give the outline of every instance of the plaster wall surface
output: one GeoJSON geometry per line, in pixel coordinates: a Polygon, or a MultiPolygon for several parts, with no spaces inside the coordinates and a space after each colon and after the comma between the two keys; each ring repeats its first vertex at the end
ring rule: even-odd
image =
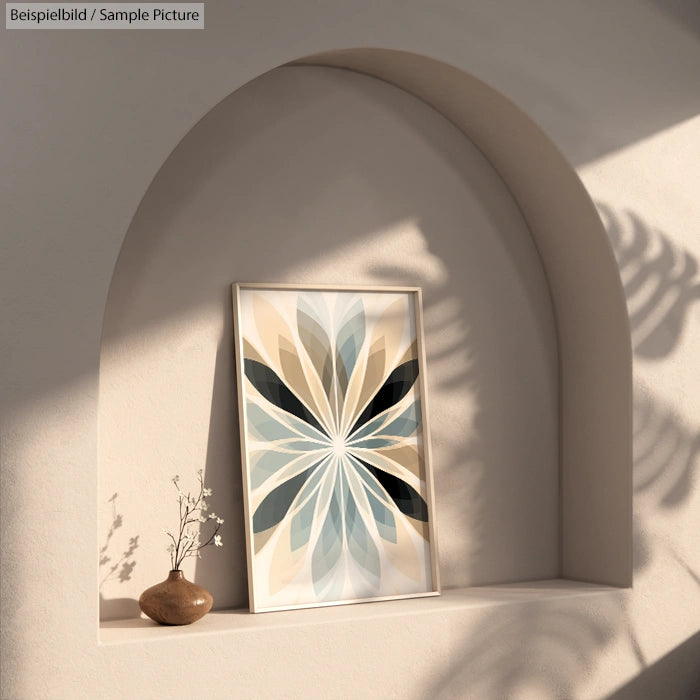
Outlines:
{"type": "MultiPolygon", "coordinates": [[[[298,696],[319,688],[329,698],[371,690],[386,697],[607,697],[622,685],[652,677],[675,648],[696,638],[700,623],[700,557],[695,534],[699,531],[697,342],[700,329],[697,301],[700,212],[698,208],[700,23],[691,3],[619,2],[454,3],[298,3],[207,3],[207,30],[200,32],[4,32],[1,47],[2,268],[2,496],[2,698],[147,697],[207,695],[213,697],[298,696]],[[100,646],[97,640],[96,552],[98,548],[97,387],[102,319],[115,260],[137,206],[159,167],[194,123],[225,96],[268,69],[315,52],[347,46],[379,46],[429,54],[472,73],[513,99],[544,128],[578,170],[602,213],[617,256],[631,314],[635,359],[635,587],[603,598],[582,596],[517,605],[451,611],[437,626],[425,616],[395,615],[359,621],[351,617],[328,624],[282,627],[277,631],[207,634],[150,642],[100,646]],[[191,664],[199,674],[171,672],[191,664]]],[[[697,685],[697,654],[663,675],[663,697],[686,697],[697,685]]]]}

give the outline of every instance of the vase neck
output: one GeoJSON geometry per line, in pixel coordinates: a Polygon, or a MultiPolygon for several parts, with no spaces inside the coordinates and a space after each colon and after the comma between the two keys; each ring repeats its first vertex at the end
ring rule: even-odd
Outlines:
{"type": "Polygon", "coordinates": [[[182,571],[183,570],[172,570],[169,572],[168,579],[170,581],[182,580],[184,579],[184,575],[182,571]]]}

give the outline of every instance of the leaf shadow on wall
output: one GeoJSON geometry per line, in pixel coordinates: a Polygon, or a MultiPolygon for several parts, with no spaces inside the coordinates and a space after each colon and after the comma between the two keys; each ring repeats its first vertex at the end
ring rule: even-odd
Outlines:
{"type": "Polygon", "coordinates": [[[597,206],[605,225],[619,265],[628,305],[634,353],[643,359],[660,359],[671,353],[679,342],[687,316],[695,302],[700,301],[700,277],[698,273],[698,260],[687,251],[675,246],[667,235],[646,225],[635,213],[627,211],[619,214],[606,204],[598,202],[597,206]]]}
{"type": "Polygon", "coordinates": [[[419,697],[441,698],[485,698],[536,697],[542,700],[577,697],[577,687],[582,678],[595,665],[598,654],[616,637],[622,613],[618,602],[608,597],[593,606],[597,614],[571,600],[536,602],[520,605],[499,606],[481,617],[474,632],[464,639],[459,661],[446,672],[435,675],[440,679],[419,697]]]}
{"type": "MultiPolygon", "coordinates": [[[[587,605],[574,601],[553,601],[495,608],[482,616],[475,629],[464,637],[458,659],[435,676],[441,679],[424,691],[419,697],[453,698],[470,697],[512,697],[529,692],[540,698],[582,697],[579,688],[595,667],[600,654],[617,639],[624,639],[640,671],[639,678],[612,694],[609,700],[621,700],[631,697],[663,697],[646,694],[644,690],[668,686],[667,670],[672,667],[684,690],[700,690],[694,654],[700,642],[697,635],[656,663],[649,665],[628,607],[631,591],[621,589],[618,593],[606,594],[587,605]]],[[[639,386],[634,399],[635,437],[634,491],[651,499],[660,510],[675,510],[688,504],[699,466],[700,432],[688,429],[672,410],[639,386]]],[[[642,517],[636,514],[634,533],[634,575],[643,573],[664,557],[677,562],[679,583],[690,589],[700,585],[700,573],[663,538],[647,528],[642,517]]]]}
{"type": "MultiPolygon", "coordinates": [[[[637,383],[634,399],[634,437],[635,451],[634,474],[634,493],[647,499],[646,513],[649,507],[661,513],[687,507],[694,492],[700,460],[700,431],[687,425],[674,409],[653,395],[647,386],[637,383]]],[[[700,678],[697,674],[697,654],[693,655],[699,647],[700,637],[696,635],[648,667],[640,650],[638,656],[645,668],[638,677],[610,696],[610,700],[620,700],[633,697],[690,697],[692,693],[700,692],[700,678]],[[671,668],[675,678],[682,678],[681,695],[669,694],[668,684],[671,668]],[[664,694],[659,693],[659,688],[665,688],[664,694]]],[[[644,574],[655,565],[665,566],[677,583],[675,590],[669,590],[669,595],[676,596],[700,586],[698,570],[658,528],[649,526],[639,511],[634,514],[634,574],[644,574]],[[673,562],[678,568],[673,570],[673,562]]],[[[631,640],[637,649],[642,649],[634,631],[632,620],[627,619],[627,627],[631,640]]]]}
{"type": "MultiPolygon", "coordinates": [[[[527,691],[541,698],[581,697],[580,688],[604,651],[615,639],[624,639],[640,671],[639,677],[611,695],[609,700],[625,700],[631,697],[672,697],[667,694],[649,695],[657,688],[668,689],[668,669],[672,669],[681,692],[700,691],[695,653],[700,640],[696,635],[657,662],[649,665],[633,618],[628,609],[631,591],[622,590],[587,607],[567,602],[533,603],[505,610],[500,607],[483,615],[475,631],[464,637],[458,663],[449,664],[437,677],[441,679],[425,690],[422,696],[443,698],[474,697],[511,697],[527,691]]],[[[698,296],[697,266],[692,256],[674,246],[668,237],[646,226],[635,214],[616,215],[610,207],[600,205],[619,262],[628,299],[634,299],[646,283],[651,291],[632,315],[632,331],[637,333],[634,348],[636,357],[660,359],[679,342],[687,316],[698,296]]],[[[688,424],[647,387],[637,382],[633,396],[634,493],[652,502],[652,508],[667,512],[687,507],[696,488],[697,471],[700,466],[700,430],[688,424]]],[[[670,559],[677,564],[677,579],[687,592],[700,584],[700,573],[684,554],[646,524],[641,509],[635,508],[633,541],[635,577],[670,559]]]]}
{"type": "MultiPolygon", "coordinates": [[[[619,213],[605,203],[597,202],[597,207],[604,222],[617,259],[629,309],[634,356],[647,360],[661,360],[672,352],[680,342],[687,319],[700,295],[699,264],[694,256],[674,244],[668,235],[649,226],[636,213],[627,211],[619,213]]],[[[633,405],[634,493],[651,496],[657,508],[667,510],[685,505],[694,488],[700,448],[700,432],[684,424],[677,412],[654,395],[650,388],[638,381],[635,386],[633,405]]],[[[640,515],[635,515],[634,555],[635,571],[640,571],[650,563],[653,550],[640,515]]],[[[697,576],[679,554],[670,554],[698,581],[697,576]]]]}
{"type": "MultiPolygon", "coordinates": [[[[598,202],[597,206],[605,223],[618,262],[628,304],[634,354],[641,359],[659,361],[671,354],[680,342],[687,319],[700,297],[700,279],[697,259],[687,251],[675,245],[668,235],[648,225],[634,212],[617,213],[608,205],[598,202]]],[[[690,495],[695,492],[700,450],[700,430],[684,421],[673,408],[654,395],[648,386],[637,380],[633,403],[634,493],[649,499],[654,509],[663,512],[687,506],[690,495]]],[[[635,509],[633,538],[634,574],[649,570],[658,554],[671,559],[680,568],[679,577],[700,586],[698,568],[666,538],[647,525],[640,509],[635,509]]],[[[644,672],[644,683],[657,684],[657,676],[674,663],[670,655],[644,672]]],[[[642,687],[639,682],[623,688],[621,698],[628,690],[642,687]]],[[[680,651],[677,658],[686,658],[680,651]]],[[[634,636],[630,622],[629,631],[634,636]]]]}
{"type": "Polygon", "coordinates": [[[682,700],[700,697],[700,666],[697,661],[700,656],[700,631],[667,654],[654,664],[609,696],[608,700],[638,700],[642,698],[646,700],[671,700],[675,698],[682,700]],[[672,695],[669,690],[669,678],[684,677],[689,678],[687,691],[681,695],[672,695]]]}
{"type": "Polygon", "coordinates": [[[128,597],[106,598],[103,592],[104,587],[116,582],[120,584],[130,580],[137,564],[135,553],[139,546],[139,535],[135,535],[129,538],[126,549],[120,552],[115,539],[115,534],[123,525],[123,515],[117,512],[117,505],[118,493],[115,492],[108,501],[111,505],[112,511],[112,521],[104,542],[99,551],[99,567],[100,573],[99,596],[99,603],[100,619],[107,620],[116,619],[124,617],[138,617],[140,612],[137,600],[128,597]]]}
{"type": "MultiPolygon", "coordinates": [[[[654,397],[645,385],[638,384],[635,389],[634,408],[634,436],[635,452],[634,475],[634,492],[649,499],[657,511],[668,511],[686,506],[696,487],[697,472],[700,467],[700,430],[690,428],[684,423],[673,409],[654,397]]],[[[645,571],[653,562],[655,552],[667,554],[696,585],[700,586],[700,573],[668,540],[647,526],[643,517],[635,513],[634,528],[634,564],[635,572],[645,571]]]]}
{"type": "Polygon", "coordinates": [[[635,393],[634,408],[634,440],[635,448],[634,485],[635,493],[653,493],[659,508],[672,509],[685,503],[693,488],[700,451],[700,433],[686,427],[674,411],[653,397],[646,387],[639,386],[635,393]]]}

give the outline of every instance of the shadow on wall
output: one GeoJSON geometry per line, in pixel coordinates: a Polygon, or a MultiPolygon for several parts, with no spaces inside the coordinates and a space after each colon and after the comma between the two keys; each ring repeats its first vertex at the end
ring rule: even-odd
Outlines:
{"type": "Polygon", "coordinates": [[[649,2],[670,18],[677,21],[684,29],[695,32],[700,36],[700,4],[695,0],[651,0],[649,2]]]}
{"type": "MultiPolygon", "coordinates": [[[[691,429],[683,423],[675,411],[652,396],[647,386],[638,384],[635,388],[634,409],[634,442],[635,446],[634,489],[636,494],[642,494],[651,499],[656,509],[661,511],[679,508],[687,503],[690,494],[694,492],[700,460],[700,431],[691,429]]],[[[635,572],[643,571],[651,565],[655,550],[660,549],[672,558],[691,579],[700,586],[700,574],[672,546],[666,539],[657,537],[646,527],[642,518],[636,515],[634,530],[634,564],[635,572]]]]}
{"type": "Polygon", "coordinates": [[[700,657],[700,631],[646,669],[631,681],[610,695],[608,700],[671,700],[676,697],[680,700],[691,700],[691,698],[700,698],[700,665],[698,661],[700,657]],[[680,677],[688,677],[687,693],[680,696],[669,693],[669,679],[680,677]]]}
{"type": "Polygon", "coordinates": [[[605,225],[618,262],[627,300],[632,334],[633,350],[638,357],[649,359],[659,359],[671,353],[679,341],[686,317],[694,303],[700,300],[700,278],[698,274],[698,262],[689,252],[676,247],[666,235],[649,227],[633,211],[619,214],[606,204],[596,203],[605,225]]]}
{"type": "MultiPolygon", "coordinates": [[[[205,467],[207,485],[212,488],[214,503],[218,512],[226,515],[225,522],[220,531],[229,559],[239,564],[234,576],[240,583],[232,606],[247,607],[247,578],[240,575],[246,571],[246,549],[242,481],[240,477],[240,467],[236,464],[234,480],[230,478],[232,456],[240,449],[239,427],[237,417],[238,406],[236,398],[235,371],[234,366],[232,316],[228,307],[231,297],[231,291],[229,287],[222,291],[223,333],[217,349],[215,363],[205,467]]],[[[202,558],[196,561],[196,582],[210,591],[214,597],[214,610],[231,606],[231,575],[223,576],[217,552],[203,550],[202,558]],[[217,600],[226,602],[222,606],[217,600]]]]}
{"type": "Polygon", "coordinates": [[[635,446],[634,487],[636,493],[653,493],[660,508],[669,509],[682,505],[687,499],[694,483],[700,450],[700,432],[695,432],[686,427],[671,408],[663,406],[657,399],[653,399],[648,389],[640,384],[635,392],[634,407],[634,442],[635,446]]]}
{"type": "MultiPolygon", "coordinates": [[[[438,674],[440,681],[424,693],[426,697],[449,698],[493,698],[527,696],[553,700],[582,697],[578,688],[608,645],[618,638],[624,639],[641,672],[636,679],[612,696],[616,700],[630,698],[690,698],[695,690],[700,691],[697,657],[700,640],[697,635],[656,664],[649,667],[626,605],[627,591],[621,591],[618,595],[598,599],[588,609],[570,601],[499,608],[483,616],[477,628],[464,638],[459,661],[438,674]],[[670,684],[668,672],[676,674],[670,684]]],[[[661,509],[675,509],[685,504],[696,475],[700,435],[687,429],[673,413],[647,392],[638,392],[635,402],[635,427],[643,435],[635,435],[636,445],[641,440],[645,446],[635,457],[635,492],[654,497],[661,509]]],[[[683,574],[700,586],[700,574],[666,542],[648,536],[641,518],[636,518],[634,535],[635,574],[652,565],[655,554],[669,555],[683,574]]]]}
{"type": "MultiPolygon", "coordinates": [[[[607,599],[602,610],[598,602],[588,609],[575,603],[531,604],[506,611],[500,608],[483,616],[478,628],[463,639],[459,663],[450,666],[437,676],[441,679],[424,696],[444,698],[478,697],[510,697],[529,693],[532,697],[552,699],[582,697],[579,689],[607,646],[615,639],[625,639],[630,653],[641,672],[636,678],[611,696],[610,700],[700,697],[700,671],[697,663],[700,641],[698,634],[650,667],[627,607],[628,592],[607,599]],[[511,640],[504,648],[503,639],[511,640]]],[[[659,358],[669,353],[680,340],[689,311],[699,296],[695,258],[675,247],[667,237],[651,229],[632,212],[619,216],[609,207],[598,204],[618,259],[631,313],[635,356],[659,358]]],[[[634,392],[634,492],[650,500],[654,510],[671,511],[687,505],[695,487],[700,460],[700,431],[686,424],[678,414],[638,381],[634,392]]],[[[669,542],[649,529],[640,514],[635,514],[634,541],[634,576],[646,571],[664,557],[677,565],[676,576],[685,577],[685,586],[700,586],[700,573],[669,542]]]]}
{"type": "Polygon", "coordinates": [[[136,618],[140,612],[137,599],[129,598],[106,598],[103,593],[103,588],[110,583],[123,583],[130,580],[137,563],[134,555],[139,546],[139,534],[129,538],[127,548],[121,552],[114,539],[116,531],[123,526],[123,515],[117,512],[117,505],[118,493],[114,493],[108,501],[111,505],[112,511],[112,522],[103,544],[99,551],[99,568],[100,572],[99,597],[99,605],[100,619],[108,620],[127,616],[136,618]]]}
{"type": "MultiPolygon", "coordinates": [[[[611,700],[631,698],[690,698],[700,687],[697,659],[700,640],[697,635],[656,664],[648,666],[638,635],[627,609],[628,592],[622,591],[617,595],[598,599],[589,609],[574,602],[547,603],[496,609],[483,617],[476,629],[463,639],[459,664],[453,664],[438,675],[441,680],[425,693],[426,697],[449,698],[473,697],[486,698],[514,697],[527,693],[542,700],[582,697],[578,687],[594,667],[600,654],[616,639],[624,639],[640,670],[638,678],[611,696],[611,700]],[[675,674],[671,684],[668,673],[675,674]]],[[[688,429],[673,412],[647,391],[638,388],[635,397],[635,492],[652,498],[660,509],[676,509],[686,504],[697,474],[700,434],[688,429]]],[[[636,516],[634,536],[634,566],[636,575],[651,567],[656,556],[665,556],[676,562],[679,572],[700,587],[700,574],[666,541],[647,532],[643,518],[636,516]]]]}
{"type": "Polygon", "coordinates": [[[595,615],[569,601],[531,603],[524,606],[500,606],[483,617],[479,624],[478,631],[465,640],[459,664],[436,676],[441,679],[421,697],[450,698],[496,698],[531,697],[543,700],[578,697],[577,688],[586,672],[595,665],[597,657],[614,638],[620,627],[622,616],[621,606],[609,598],[602,605],[599,601],[594,605],[595,615]]]}
{"type": "MultiPolygon", "coordinates": [[[[660,360],[672,353],[681,339],[688,315],[700,299],[700,279],[698,261],[688,251],[677,247],[667,235],[649,226],[633,212],[617,212],[606,204],[598,202],[597,207],[605,224],[619,265],[628,305],[634,353],[636,357],[651,360],[660,360]]],[[[656,508],[667,510],[683,506],[694,489],[700,451],[700,431],[686,425],[676,411],[655,397],[647,386],[637,381],[634,393],[633,435],[634,451],[634,491],[652,498],[656,508]]],[[[654,549],[641,519],[635,516],[634,563],[636,573],[650,564],[654,549]]],[[[697,574],[684,559],[665,542],[659,544],[695,581],[699,580],[697,574]]]]}
{"type": "Polygon", "coordinates": [[[561,148],[570,162],[576,166],[591,162],[698,114],[700,103],[700,92],[696,89],[699,48],[696,38],[700,28],[697,0],[619,0],[610,3],[564,2],[557,0],[530,0],[526,3],[509,0],[497,3],[444,0],[438,3],[426,3],[422,0],[404,0],[401,4],[403,17],[416,13],[426,36],[441,36],[447,63],[460,63],[520,104],[561,148]],[[465,42],[465,27],[469,27],[469,39],[465,42]]]}

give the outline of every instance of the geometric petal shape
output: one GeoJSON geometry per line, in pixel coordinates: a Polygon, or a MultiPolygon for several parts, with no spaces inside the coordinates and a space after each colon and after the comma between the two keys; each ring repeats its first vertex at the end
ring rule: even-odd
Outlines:
{"type": "Polygon", "coordinates": [[[375,453],[375,457],[389,462],[398,465],[402,470],[406,470],[411,473],[421,481],[425,481],[425,467],[422,452],[418,444],[408,444],[404,445],[380,450],[375,453]]]}
{"type": "Polygon", "coordinates": [[[383,437],[371,437],[369,438],[361,439],[357,441],[349,442],[349,446],[353,448],[372,449],[376,449],[390,447],[396,445],[398,442],[394,439],[383,437]]]}
{"type": "Polygon", "coordinates": [[[365,424],[362,428],[361,428],[347,437],[347,442],[352,442],[361,438],[372,434],[378,432],[381,426],[387,422],[387,415],[383,415],[365,424]]]}
{"type": "Polygon", "coordinates": [[[257,489],[266,480],[289,463],[296,456],[290,454],[271,449],[256,452],[250,455],[248,466],[251,478],[251,485],[253,489],[257,489]]]}
{"type": "Polygon", "coordinates": [[[397,436],[408,437],[415,433],[421,421],[421,411],[420,402],[417,400],[408,407],[401,415],[382,430],[382,434],[393,436],[397,436]]]}
{"type": "Polygon", "coordinates": [[[386,492],[368,472],[364,467],[363,469],[364,463],[351,453],[348,453],[348,458],[355,468],[355,472],[361,479],[364,482],[363,485],[369,494],[370,490],[380,499],[387,499],[387,502],[391,500],[387,498],[386,492]]]}
{"type": "Polygon", "coordinates": [[[257,361],[245,357],[244,362],[245,374],[248,379],[261,395],[276,406],[289,413],[296,416],[318,430],[325,435],[325,431],[313,415],[290,390],[272,369],[257,361]]]}
{"type": "Polygon", "coordinates": [[[375,467],[354,455],[354,458],[363,465],[381,485],[391,499],[402,513],[414,519],[424,522],[428,522],[428,510],[427,505],[421,496],[414,488],[398,477],[375,467]]]}
{"type": "MultiPolygon", "coordinates": [[[[312,376],[311,381],[307,378],[304,367],[300,358],[298,348],[281,335],[278,340],[279,363],[285,383],[298,397],[306,405],[317,411],[318,415],[322,415],[323,410],[328,406],[328,397],[323,394],[318,380],[312,376]]],[[[304,362],[310,374],[311,366],[304,362]]]]}
{"type": "Polygon", "coordinates": [[[301,440],[297,440],[293,441],[287,442],[280,445],[287,449],[301,452],[305,452],[321,450],[328,450],[328,442],[301,440]]]}
{"type": "Polygon", "coordinates": [[[295,551],[306,544],[309,540],[314,518],[314,513],[318,494],[314,494],[292,519],[290,530],[290,546],[292,551],[295,551]]]}
{"type": "Polygon", "coordinates": [[[418,360],[414,359],[400,365],[393,371],[357,420],[350,433],[354,433],[357,429],[376,416],[397,403],[407,394],[417,379],[419,370],[418,365],[418,360]]]}
{"type": "Polygon", "coordinates": [[[300,339],[321,381],[327,396],[330,397],[332,380],[333,359],[330,340],[323,326],[325,320],[321,318],[322,313],[316,310],[310,301],[305,296],[300,296],[297,303],[297,328],[300,339]]]}
{"type": "Polygon", "coordinates": [[[259,440],[264,440],[269,442],[300,437],[288,425],[279,421],[274,414],[265,411],[255,403],[248,402],[246,407],[249,429],[253,437],[259,440]]]}
{"type": "Polygon", "coordinates": [[[320,595],[326,586],[327,578],[332,572],[341,555],[342,549],[342,517],[337,489],[334,489],[320,534],[312,558],[312,576],[315,592],[320,595]]]}
{"type": "MultiPolygon", "coordinates": [[[[342,398],[344,396],[361,348],[365,338],[365,319],[364,308],[361,298],[357,298],[352,305],[345,313],[341,322],[340,329],[336,334],[336,374],[342,398]]],[[[342,297],[338,297],[339,302],[342,297]]]]}
{"type": "Polygon", "coordinates": [[[373,541],[361,515],[349,490],[345,492],[345,526],[348,548],[355,561],[378,583],[380,572],[380,561],[377,548],[373,541]]]}
{"type": "Polygon", "coordinates": [[[242,439],[251,610],[256,611],[418,594],[433,594],[439,587],[432,537],[431,474],[425,452],[428,434],[422,435],[422,388],[419,384],[420,314],[418,290],[301,288],[291,285],[236,285],[235,313],[242,439]]]}
{"type": "Polygon", "coordinates": [[[367,495],[377,528],[379,533],[382,538],[395,544],[397,542],[396,525],[394,517],[390,510],[370,492],[367,492],[367,495]]]}
{"type": "Polygon", "coordinates": [[[277,525],[286,515],[292,503],[302,487],[317,465],[315,465],[277,486],[265,497],[256,510],[253,517],[253,533],[259,533],[277,525]]]}
{"type": "Polygon", "coordinates": [[[384,338],[382,336],[364,352],[362,364],[356,368],[350,379],[343,404],[341,424],[344,432],[352,434],[360,426],[353,419],[357,413],[369,400],[376,391],[384,376],[386,360],[386,347],[384,338]],[[351,422],[355,422],[355,427],[349,432],[346,428],[351,422]]]}

